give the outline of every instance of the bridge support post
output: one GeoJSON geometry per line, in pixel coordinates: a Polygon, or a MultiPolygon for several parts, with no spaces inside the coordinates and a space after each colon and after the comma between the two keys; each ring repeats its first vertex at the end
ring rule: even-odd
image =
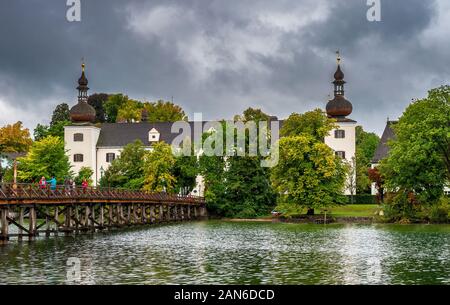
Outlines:
{"type": "Polygon", "coordinates": [[[104,226],[104,205],[102,204],[100,204],[99,213],[99,222],[100,228],[98,229],[102,230],[104,226]]]}
{"type": "MultiPolygon", "coordinates": [[[[21,207],[19,209],[19,225],[23,227],[24,221],[24,209],[25,208],[21,207]]],[[[20,241],[22,241],[23,237],[23,232],[22,228],[19,228],[18,233],[19,234],[18,239],[20,241]]]]}
{"type": "Polygon", "coordinates": [[[57,206],[55,206],[54,219],[55,224],[56,228],[55,233],[53,234],[57,235],[58,233],[59,224],[58,226],[59,217],[59,207],[57,206]]]}
{"type": "Polygon", "coordinates": [[[185,209],[184,205],[180,205],[181,209],[181,220],[184,221],[185,219],[185,214],[184,209],[185,209]]]}
{"type": "Polygon", "coordinates": [[[80,223],[79,225],[80,220],[79,213],[79,209],[78,205],[75,205],[74,210],[75,227],[75,233],[78,234],[79,232],[79,227],[80,223]]]}
{"type": "Polygon", "coordinates": [[[67,207],[65,217],[65,224],[66,234],[68,234],[72,233],[72,207],[67,207]]]}
{"type": "Polygon", "coordinates": [[[31,240],[37,235],[36,228],[36,210],[34,206],[32,206],[29,211],[29,239],[31,240]]]}
{"type": "Polygon", "coordinates": [[[159,208],[159,221],[162,222],[164,221],[164,218],[163,207],[160,203],[159,208]]]}
{"type": "Polygon", "coordinates": [[[49,207],[45,207],[45,209],[44,209],[46,214],[45,217],[46,228],[45,232],[45,236],[48,237],[50,236],[50,229],[51,231],[50,224],[50,216],[49,218],[50,213],[50,209],[49,207]]]}
{"type": "Polygon", "coordinates": [[[9,209],[6,207],[2,208],[1,208],[0,212],[1,230],[0,238],[0,242],[4,242],[8,241],[9,237],[9,224],[7,218],[9,213],[9,209]]]}
{"type": "Polygon", "coordinates": [[[155,208],[152,204],[152,206],[150,206],[150,223],[154,223],[155,219],[155,208]]]}
{"type": "Polygon", "coordinates": [[[198,216],[198,207],[196,206],[194,206],[194,218],[197,218],[198,216]]]}
{"type": "Polygon", "coordinates": [[[131,226],[129,225],[133,224],[131,222],[131,204],[128,204],[127,207],[127,225],[131,226]]]}
{"type": "Polygon", "coordinates": [[[191,205],[188,204],[187,207],[187,219],[190,220],[191,218],[191,205]]]}
{"type": "Polygon", "coordinates": [[[178,205],[176,203],[173,208],[173,217],[174,221],[178,221],[179,219],[178,209],[178,205]]]}

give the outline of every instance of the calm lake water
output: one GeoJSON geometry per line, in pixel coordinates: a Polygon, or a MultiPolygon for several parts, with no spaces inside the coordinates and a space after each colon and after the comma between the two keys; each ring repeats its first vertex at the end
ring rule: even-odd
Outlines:
{"type": "Polygon", "coordinates": [[[140,229],[78,237],[43,238],[31,243],[18,243],[14,241],[5,246],[0,246],[0,284],[65,284],[68,258],[77,257],[81,261],[81,284],[450,284],[450,226],[414,225],[316,225],[248,222],[206,221],[148,227],[140,229]]]}

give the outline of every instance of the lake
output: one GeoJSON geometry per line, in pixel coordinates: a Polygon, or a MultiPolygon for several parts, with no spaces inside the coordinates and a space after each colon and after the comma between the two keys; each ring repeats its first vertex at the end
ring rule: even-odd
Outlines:
{"type": "Polygon", "coordinates": [[[70,283],[93,284],[450,284],[450,225],[319,225],[257,222],[203,221],[196,222],[149,226],[137,229],[73,237],[40,238],[32,243],[12,241],[7,245],[0,246],[0,284],[61,284],[70,283]],[[69,257],[80,263],[80,282],[67,281],[68,263],[69,257]]]}

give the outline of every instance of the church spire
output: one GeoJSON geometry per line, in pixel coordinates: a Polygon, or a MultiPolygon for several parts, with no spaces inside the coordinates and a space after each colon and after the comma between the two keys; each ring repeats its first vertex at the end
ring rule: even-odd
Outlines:
{"type": "Polygon", "coordinates": [[[87,97],[88,97],[87,93],[89,89],[88,86],[88,81],[85,75],[85,63],[83,58],[82,61],[82,65],[81,63],[82,72],[81,76],[78,81],[78,88],[77,86],[78,94],[78,100],[80,101],[87,102],[87,97]]]}
{"type": "Polygon", "coordinates": [[[342,70],[340,65],[341,63],[341,59],[340,52],[336,50],[337,69],[334,75],[334,81],[332,82],[334,85],[334,98],[328,102],[326,108],[328,116],[338,118],[344,118],[352,113],[352,105],[349,101],[345,99],[344,94],[344,84],[346,83],[344,80],[344,74],[342,70]]]}

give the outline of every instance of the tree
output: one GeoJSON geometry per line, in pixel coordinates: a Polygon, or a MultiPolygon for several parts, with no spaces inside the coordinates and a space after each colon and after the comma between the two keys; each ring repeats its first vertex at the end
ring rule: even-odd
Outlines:
{"type": "Polygon", "coordinates": [[[346,175],[346,168],[341,159],[335,155],[332,149],[312,136],[305,134],[297,136],[293,136],[281,138],[279,142],[279,164],[273,168],[271,177],[273,186],[279,196],[278,209],[286,211],[286,215],[299,213],[302,209],[307,208],[310,215],[314,213],[314,209],[346,202],[343,193],[345,187],[346,175]]]}
{"type": "Polygon", "coordinates": [[[197,160],[197,156],[193,155],[189,156],[177,156],[176,161],[172,170],[173,175],[176,180],[175,188],[175,192],[180,193],[184,193],[186,194],[192,190],[196,185],[196,178],[199,173],[199,169],[197,160]]]}
{"type": "Polygon", "coordinates": [[[128,99],[121,105],[118,111],[117,116],[117,122],[121,122],[124,121],[128,123],[137,122],[141,121],[142,106],[139,102],[134,100],[128,99]]]}
{"type": "Polygon", "coordinates": [[[68,157],[65,152],[64,145],[64,141],[58,137],[49,136],[39,141],[35,141],[32,145],[26,157],[18,158],[19,165],[18,170],[18,178],[23,182],[37,182],[43,176],[47,178],[54,176],[59,182],[63,182],[64,178],[68,176],[73,176],[69,169],[71,168],[68,157]]]}
{"type": "Polygon", "coordinates": [[[368,176],[368,171],[370,167],[370,163],[374,155],[376,149],[379,143],[380,139],[375,133],[370,133],[363,130],[362,126],[356,126],[356,156],[355,160],[356,166],[356,185],[357,193],[370,193],[370,180],[368,176]]]}
{"type": "Polygon", "coordinates": [[[167,102],[160,100],[156,102],[148,102],[144,103],[144,108],[147,114],[147,121],[152,123],[157,122],[174,122],[183,120],[187,120],[185,113],[181,107],[171,102],[167,102]]]}
{"type": "Polygon", "coordinates": [[[375,188],[377,189],[378,195],[377,193],[378,201],[379,203],[383,203],[384,199],[384,184],[385,182],[378,168],[373,168],[368,169],[368,177],[371,182],[375,183],[375,188]]]}
{"type": "Polygon", "coordinates": [[[70,121],[70,112],[68,104],[64,103],[63,103],[56,106],[53,112],[51,121],[50,126],[53,126],[58,124],[61,122],[66,122],[70,121]]]}
{"type": "Polygon", "coordinates": [[[102,123],[106,122],[106,117],[104,105],[108,99],[109,95],[105,93],[94,93],[88,97],[88,104],[92,106],[95,109],[96,113],[96,117],[95,122],[98,123],[102,123]]]}
{"type": "Polygon", "coordinates": [[[32,143],[32,139],[31,139],[29,130],[27,128],[23,128],[22,123],[19,121],[14,124],[5,126],[0,129],[0,146],[3,152],[27,152],[30,147],[32,143]]]}
{"type": "Polygon", "coordinates": [[[106,120],[109,123],[116,123],[117,119],[118,112],[121,106],[128,101],[128,96],[126,96],[122,94],[114,94],[109,96],[107,101],[104,104],[104,108],[105,112],[106,120]]]}
{"type": "Polygon", "coordinates": [[[163,142],[159,142],[152,146],[153,151],[147,151],[144,158],[144,190],[159,192],[173,192],[176,184],[176,179],[172,172],[174,166],[176,161],[174,155],[173,156],[171,146],[163,142]]]}
{"type": "Polygon", "coordinates": [[[100,181],[100,185],[104,187],[108,186],[111,187],[123,187],[129,189],[141,189],[144,182],[144,163],[145,149],[144,144],[139,140],[138,140],[125,146],[122,151],[119,157],[115,159],[106,171],[100,181]]]}
{"type": "Polygon", "coordinates": [[[89,185],[92,185],[93,182],[92,177],[94,173],[94,171],[89,167],[82,167],[79,171],[77,177],[76,175],[75,181],[76,185],[81,185],[84,179],[86,179],[87,182],[88,180],[89,185]]]}
{"type": "Polygon", "coordinates": [[[60,121],[50,126],[38,124],[34,130],[34,141],[38,141],[48,136],[52,136],[57,137],[64,139],[64,127],[69,125],[72,123],[69,121],[60,121]]]}
{"type": "Polygon", "coordinates": [[[327,117],[327,115],[320,109],[315,109],[317,110],[310,111],[303,114],[294,113],[290,115],[288,119],[284,122],[280,132],[281,137],[302,135],[303,134],[309,135],[318,141],[323,141],[332,129],[337,127],[334,120],[327,117]]]}
{"type": "Polygon", "coordinates": [[[444,86],[430,91],[427,98],[415,101],[408,106],[397,124],[393,126],[397,138],[390,143],[390,154],[381,164],[381,171],[386,180],[387,187],[391,190],[403,190],[408,193],[413,193],[417,195],[421,202],[435,202],[443,193],[443,188],[446,182],[450,180],[450,86],[444,86]]]}

